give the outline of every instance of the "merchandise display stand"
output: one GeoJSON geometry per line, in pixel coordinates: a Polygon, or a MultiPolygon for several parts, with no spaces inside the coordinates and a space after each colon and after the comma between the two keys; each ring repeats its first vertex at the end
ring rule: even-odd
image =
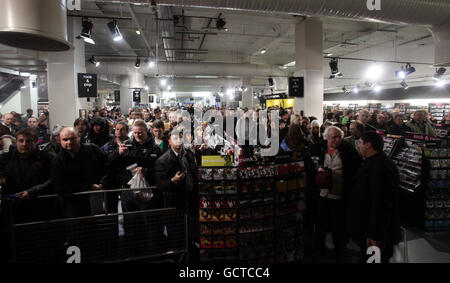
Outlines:
{"type": "Polygon", "coordinates": [[[450,152],[450,148],[434,147],[436,148],[428,148],[424,149],[424,156],[427,162],[426,179],[425,206],[425,229],[434,231],[439,230],[450,230],[450,152]]]}
{"type": "Polygon", "coordinates": [[[304,162],[292,162],[290,163],[243,167],[203,167],[199,169],[200,235],[200,262],[234,262],[257,263],[290,262],[298,261],[303,259],[303,245],[302,241],[303,227],[302,211],[305,207],[303,190],[306,186],[306,176],[304,168],[304,162]]]}

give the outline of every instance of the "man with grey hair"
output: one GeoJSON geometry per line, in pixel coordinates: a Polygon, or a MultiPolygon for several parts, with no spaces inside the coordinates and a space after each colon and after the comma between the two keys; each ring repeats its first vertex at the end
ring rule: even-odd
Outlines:
{"type": "Polygon", "coordinates": [[[310,183],[313,193],[311,206],[316,208],[315,215],[315,232],[314,239],[316,252],[323,254],[326,252],[325,240],[327,232],[331,231],[338,261],[344,261],[348,239],[346,232],[346,215],[347,203],[350,192],[351,184],[351,180],[361,161],[356,150],[346,143],[343,143],[344,135],[343,131],[337,127],[333,126],[329,126],[324,133],[325,140],[311,147],[308,170],[309,180],[314,180],[310,183]]]}

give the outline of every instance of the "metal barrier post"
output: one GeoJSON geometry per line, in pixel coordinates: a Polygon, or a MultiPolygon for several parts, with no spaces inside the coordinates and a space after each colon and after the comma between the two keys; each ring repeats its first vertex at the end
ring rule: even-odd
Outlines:
{"type": "Polygon", "coordinates": [[[9,222],[10,227],[11,247],[11,252],[12,262],[15,263],[17,259],[16,250],[16,246],[14,234],[14,222],[15,224],[14,217],[14,211],[13,213],[14,204],[16,200],[14,199],[12,199],[10,205],[9,210],[9,214],[10,220],[9,218],[10,224],[9,222]]]}
{"type": "Polygon", "coordinates": [[[402,227],[400,227],[403,232],[404,249],[404,263],[408,263],[409,259],[408,261],[408,251],[407,236],[407,232],[406,228],[405,228],[401,226],[402,227]]]}
{"type": "Polygon", "coordinates": [[[189,231],[188,227],[189,221],[188,215],[186,214],[184,214],[185,218],[185,235],[186,253],[186,263],[189,263],[189,231]]]}

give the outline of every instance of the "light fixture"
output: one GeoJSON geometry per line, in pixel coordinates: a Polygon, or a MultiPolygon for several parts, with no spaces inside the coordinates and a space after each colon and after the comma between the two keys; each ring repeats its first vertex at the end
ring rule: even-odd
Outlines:
{"type": "Polygon", "coordinates": [[[382,89],[381,86],[377,85],[374,86],[374,91],[377,93],[379,93],[381,90],[382,89]]]}
{"type": "Polygon", "coordinates": [[[29,73],[23,72],[25,73],[20,73],[20,76],[25,77],[29,77],[32,75],[29,73]]]}
{"type": "Polygon", "coordinates": [[[27,87],[23,80],[22,81],[21,79],[20,84],[21,89],[26,89],[27,87]]]}
{"type": "Polygon", "coordinates": [[[446,69],[442,67],[438,69],[436,69],[436,73],[433,75],[433,79],[437,81],[441,80],[441,79],[443,75],[446,71],[446,69]]]}
{"type": "Polygon", "coordinates": [[[167,87],[168,91],[171,91],[172,90],[172,86],[170,85],[167,87]]]}
{"type": "Polygon", "coordinates": [[[112,35],[114,41],[119,41],[123,39],[123,38],[118,27],[117,22],[118,21],[114,20],[110,22],[107,25],[112,35]]]}
{"type": "Polygon", "coordinates": [[[332,59],[329,64],[331,70],[331,74],[329,78],[331,79],[343,77],[343,74],[339,72],[338,65],[338,60],[336,58],[332,58],[332,59]]]}
{"type": "Polygon", "coordinates": [[[373,86],[373,85],[370,81],[366,81],[365,84],[367,87],[372,88],[373,86]]]}
{"type": "Polygon", "coordinates": [[[149,66],[147,67],[153,68],[155,65],[154,61],[151,59],[147,57],[145,60],[145,63],[149,66]]]}
{"type": "Polygon", "coordinates": [[[216,21],[216,27],[218,30],[222,30],[225,29],[226,21],[223,19],[219,17],[216,21]]]}
{"type": "Polygon", "coordinates": [[[329,53],[325,56],[330,57],[334,54],[330,53],[329,53]]]}
{"type": "Polygon", "coordinates": [[[400,84],[403,88],[403,89],[407,90],[409,87],[409,86],[405,81],[404,79],[400,84]]]}
{"type": "Polygon", "coordinates": [[[83,19],[82,26],[82,30],[80,35],[79,38],[83,38],[85,42],[91,44],[95,44],[95,42],[91,37],[92,35],[93,23],[91,22],[86,18],[87,19],[83,19]]]}
{"type": "Polygon", "coordinates": [[[365,78],[373,80],[376,80],[380,78],[382,74],[383,70],[382,66],[376,63],[372,65],[371,65],[367,71],[365,77],[365,78]]]}
{"type": "Polygon", "coordinates": [[[138,30],[136,30],[136,34],[139,35],[141,35],[141,32],[138,30]]]}
{"type": "Polygon", "coordinates": [[[407,63],[405,67],[406,68],[401,67],[401,70],[396,71],[396,74],[397,78],[404,79],[409,75],[415,72],[417,70],[413,67],[412,67],[410,63],[407,63]]]}
{"type": "Polygon", "coordinates": [[[354,87],[353,91],[355,94],[359,93],[359,86],[355,86],[355,89],[354,87]]]}
{"type": "Polygon", "coordinates": [[[446,84],[447,83],[443,80],[440,80],[436,82],[436,86],[440,87],[444,87],[446,84]]]}
{"type": "Polygon", "coordinates": [[[140,60],[138,56],[135,63],[135,68],[138,68],[136,69],[140,68],[141,61],[140,60]]]}
{"type": "Polygon", "coordinates": [[[262,54],[264,54],[268,51],[265,49],[264,49],[260,50],[261,55],[262,54]]]}
{"type": "Polygon", "coordinates": [[[150,88],[146,85],[145,84],[144,88],[147,92],[149,89],[150,88]]]}
{"type": "Polygon", "coordinates": [[[89,62],[93,64],[94,66],[98,67],[100,66],[100,62],[95,59],[93,55],[92,56],[89,60],[89,62]]]}
{"type": "Polygon", "coordinates": [[[163,77],[160,81],[160,85],[163,86],[165,86],[167,84],[167,80],[164,78],[163,77]]]}

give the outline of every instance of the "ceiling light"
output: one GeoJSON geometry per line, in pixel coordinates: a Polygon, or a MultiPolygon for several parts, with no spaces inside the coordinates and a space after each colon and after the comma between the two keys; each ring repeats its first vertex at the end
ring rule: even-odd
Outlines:
{"type": "Polygon", "coordinates": [[[154,61],[152,59],[148,58],[146,58],[145,61],[146,64],[148,64],[148,67],[153,68],[155,65],[154,61]]]}
{"type": "Polygon", "coordinates": [[[226,91],[227,95],[231,98],[234,97],[234,90],[230,88],[231,89],[227,89],[227,93],[226,91]]]}
{"type": "Polygon", "coordinates": [[[406,68],[401,67],[401,70],[396,71],[396,74],[397,78],[402,79],[404,79],[409,75],[415,72],[417,70],[413,67],[412,67],[410,63],[407,63],[405,67],[406,68]]]}
{"type": "Polygon", "coordinates": [[[20,73],[20,76],[25,77],[29,77],[32,75],[29,73],[20,73]]]}
{"type": "Polygon", "coordinates": [[[359,93],[359,86],[355,86],[355,89],[354,87],[353,91],[355,94],[359,93]]]}
{"type": "Polygon", "coordinates": [[[329,53],[325,56],[329,57],[333,55],[332,53],[329,53]]]}
{"type": "Polygon", "coordinates": [[[89,62],[93,64],[94,66],[98,67],[100,66],[100,62],[95,59],[93,55],[89,60],[89,62]]]}
{"type": "Polygon", "coordinates": [[[149,87],[147,85],[143,88],[147,91],[149,90],[149,87]]]}
{"type": "Polygon", "coordinates": [[[381,86],[377,85],[374,86],[374,91],[377,93],[379,93],[381,90],[382,89],[381,86]]]}
{"type": "Polygon", "coordinates": [[[95,44],[94,40],[91,38],[93,26],[93,23],[88,20],[89,19],[84,19],[82,23],[82,29],[81,33],[79,37],[84,39],[85,42],[91,44],[95,44]]]}
{"type": "Polygon", "coordinates": [[[348,93],[349,95],[349,93],[346,87],[344,86],[342,89],[343,93],[347,95],[348,93]]]}
{"type": "Polygon", "coordinates": [[[400,84],[403,88],[403,89],[407,90],[409,87],[409,85],[403,80],[400,84]]]}
{"type": "Polygon", "coordinates": [[[220,18],[219,17],[216,21],[216,28],[219,30],[223,30],[225,28],[226,22],[224,19],[220,18]]]}
{"type": "Polygon", "coordinates": [[[264,54],[268,51],[266,49],[262,49],[260,52],[262,54],[264,54]]]}
{"type": "Polygon", "coordinates": [[[443,75],[446,71],[446,69],[441,67],[442,68],[436,69],[436,73],[433,75],[433,79],[436,80],[441,80],[441,79],[443,75]]]}
{"type": "Polygon", "coordinates": [[[107,25],[112,35],[114,41],[119,41],[123,39],[123,38],[118,27],[117,22],[118,21],[114,20],[110,22],[107,25]]]}
{"type": "Polygon", "coordinates": [[[140,64],[141,62],[139,58],[137,57],[135,64],[135,68],[140,68],[140,64]]]}
{"type": "Polygon", "coordinates": [[[436,86],[440,87],[444,87],[446,84],[447,83],[443,80],[440,80],[436,82],[436,86]]]}
{"type": "Polygon", "coordinates": [[[160,80],[160,85],[163,86],[165,86],[167,84],[167,80],[163,78],[160,80]]]}
{"type": "Polygon", "coordinates": [[[378,64],[374,64],[370,66],[366,73],[366,75],[365,77],[369,79],[376,80],[380,78],[382,74],[383,70],[382,66],[378,64]]]}
{"type": "Polygon", "coordinates": [[[167,88],[169,92],[170,91],[172,90],[172,86],[169,85],[167,88]]]}
{"type": "Polygon", "coordinates": [[[141,35],[141,32],[138,30],[136,30],[136,34],[139,35],[141,35]]]}

